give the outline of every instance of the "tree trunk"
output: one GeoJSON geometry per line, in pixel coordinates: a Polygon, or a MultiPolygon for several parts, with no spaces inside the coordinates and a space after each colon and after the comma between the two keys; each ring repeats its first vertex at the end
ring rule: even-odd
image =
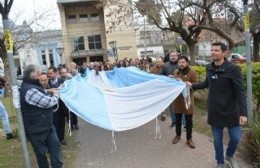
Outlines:
{"type": "Polygon", "coordinates": [[[191,43],[193,44],[187,44],[187,45],[189,49],[190,63],[190,65],[195,65],[195,43],[191,43]]]}
{"type": "Polygon", "coordinates": [[[253,60],[257,62],[260,62],[259,45],[260,43],[260,36],[259,38],[260,34],[260,33],[256,33],[258,34],[253,34],[253,60]]]}

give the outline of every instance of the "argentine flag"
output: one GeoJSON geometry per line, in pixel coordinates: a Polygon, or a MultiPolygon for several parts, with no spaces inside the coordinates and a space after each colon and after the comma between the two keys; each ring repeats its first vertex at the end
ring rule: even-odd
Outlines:
{"type": "Polygon", "coordinates": [[[132,129],[140,126],[154,119],[170,105],[177,96],[181,93],[186,97],[189,97],[189,90],[184,82],[178,81],[177,80],[160,75],[149,74],[134,67],[130,67],[126,68],[116,68],[111,71],[102,71],[97,74],[95,70],[86,70],[86,77],[77,76],[70,80],[66,81],[64,85],[60,90],[60,96],[69,109],[85,121],[108,130],[117,131],[122,131],[132,129]]]}

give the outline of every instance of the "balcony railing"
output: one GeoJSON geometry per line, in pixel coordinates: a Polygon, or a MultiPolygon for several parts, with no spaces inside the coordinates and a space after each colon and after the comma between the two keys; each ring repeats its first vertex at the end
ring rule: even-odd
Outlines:
{"type": "Polygon", "coordinates": [[[92,50],[84,50],[72,51],[71,53],[72,57],[79,57],[94,56],[102,55],[106,54],[106,50],[104,49],[94,49],[92,50]]]}

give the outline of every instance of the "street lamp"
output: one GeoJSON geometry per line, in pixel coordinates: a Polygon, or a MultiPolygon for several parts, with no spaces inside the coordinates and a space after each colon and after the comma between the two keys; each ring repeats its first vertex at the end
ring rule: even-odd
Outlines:
{"type": "Polygon", "coordinates": [[[110,41],[109,44],[113,51],[115,60],[117,63],[118,59],[117,51],[116,44],[117,46],[117,41],[110,41]]]}
{"type": "Polygon", "coordinates": [[[62,64],[62,56],[64,51],[64,47],[57,47],[56,49],[58,54],[59,54],[61,62],[62,64]]]}

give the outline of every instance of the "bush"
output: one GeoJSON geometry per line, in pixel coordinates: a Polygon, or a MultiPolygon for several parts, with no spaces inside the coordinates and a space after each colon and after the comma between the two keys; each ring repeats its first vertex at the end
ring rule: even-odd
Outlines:
{"type": "MultiPolygon", "coordinates": [[[[260,114],[260,62],[253,62],[252,65],[252,88],[253,98],[253,102],[256,106],[256,113],[260,114]]],[[[199,81],[203,81],[205,78],[205,76],[206,72],[205,67],[197,66],[192,66],[192,69],[196,71],[198,75],[199,79],[199,81]]],[[[245,89],[247,89],[247,77],[246,64],[240,64],[239,66],[241,67],[242,73],[245,89]]],[[[204,92],[203,94],[205,94],[204,92]]]]}
{"type": "MultiPolygon", "coordinates": [[[[256,113],[260,114],[260,62],[255,62],[253,63],[252,64],[252,87],[253,97],[253,101],[256,106],[256,113]]],[[[242,73],[244,81],[244,84],[247,89],[247,77],[246,64],[242,64],[244,65],[240,65],[241,69],[242,69],[242,73]]]]}
{"type": "Polygon", "coordinates": [[[248,152],[250,156],[249,158],[250,158],[253,164],[256,168],[260,168],[260,117],[256,117],[253,123],[251,128],[249,130],[246,135],[247,139],[246,141],[245,141],[248,152]]]}
{"type": "Polygon", "coordinates": [[[206,68],[202,66],[191,66],[191,69],[196,71],[198,75],[199,81],[203,81],[205,78],[206,72],[206,68]]]}

